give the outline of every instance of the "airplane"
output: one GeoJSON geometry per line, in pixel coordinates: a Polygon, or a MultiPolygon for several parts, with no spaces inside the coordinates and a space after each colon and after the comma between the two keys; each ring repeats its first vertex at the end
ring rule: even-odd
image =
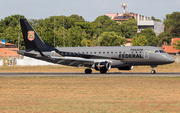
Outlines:
{"type": "Polygon", "coordinates": [[[173,57],[168,54],[158,47],[148,46],[134,46],[124,47],[120,46],[114,47],[57,47],[57,48],[44,43],[37,33],[26,19],[20,19],[20,22],[25,43],[26,50],[16,50],[18,54],[45,61],[58,64],[70,66],[81,67],[79,66],[86,67],[85,72],[87,74],[91,74],[93,69],[94,69],[101,72],[99,73],[105,73],[112,68],[117,68],[120,70],[129,70],[133,69],[133,66],[139,66],[148,65],[152,67],[152,69],[151,73],[154,74],[157,72],[153,69],[159,65],[169,64],[174,62],[175,61],[173,57]]]}

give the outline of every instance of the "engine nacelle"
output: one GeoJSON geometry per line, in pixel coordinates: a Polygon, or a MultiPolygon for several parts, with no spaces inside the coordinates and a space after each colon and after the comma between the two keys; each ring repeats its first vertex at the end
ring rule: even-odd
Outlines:
{"type": "Polygon", "coordinates": [[[98,71],[107,71],[111,69],[111,63],[110,63],[106,61],[104,62],[96,62],[94,65],[94,69],[98,71]]]}
{"type": "Polygon", "coordinates": [[[122,67],[118,67],[119,70],[132,70],[133,68],[133,66],[126,66],[122,67]]]}

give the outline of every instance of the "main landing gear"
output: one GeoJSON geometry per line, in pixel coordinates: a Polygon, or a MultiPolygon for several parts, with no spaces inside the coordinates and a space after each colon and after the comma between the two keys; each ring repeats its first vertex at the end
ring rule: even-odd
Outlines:
{"type": "Polygon", "coordinates": [[[156,73],[156,70],[155,72],[154,67],[158,67],[156,66],[152,66],[151,65],[152,69],[151,73],[154,74],[156,73]]]}
{"type": "Polygon", "coordinates": [[[92,72],[92,70],[88,68],[86,69],[85,70],[85,74],[91,74],[92,72]]]}
{"type": "Polygon", "coordinates": [[[101,75],[102,74],[104,74],[108,71],[106,70],[100,70],[101,75]]]}

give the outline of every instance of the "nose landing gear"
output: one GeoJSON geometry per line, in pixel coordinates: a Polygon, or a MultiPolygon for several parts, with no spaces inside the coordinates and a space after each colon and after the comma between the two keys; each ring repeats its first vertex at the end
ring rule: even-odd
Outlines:
{"type": "Polygon", "coordinates": [[[154,67],[158,67],[157,66],[151,65],[152,69],[151,74],[155,74],[156,72],[154,69],[154,67]]]}
{"type": "Polygon", "coordinates": [[[157,72],[154,70],[152,70],[151,73],[154,74],[157,72]]]}

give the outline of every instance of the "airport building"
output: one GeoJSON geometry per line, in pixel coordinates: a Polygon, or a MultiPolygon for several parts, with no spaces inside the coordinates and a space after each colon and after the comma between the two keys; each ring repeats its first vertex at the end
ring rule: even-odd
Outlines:
{"type": "Polygon", "coordinates": [[[147,21],[151,19],[148,17],[143,16],[145,15],[139,15],[135,13],[105,13],[106,16],[108,16],[113,20],[117,21],[118,23],[122,23],[122,22],[134,17],[137,21],[147,21]]]}
{"type": "Polygon", "coordinates": [[[127,12],[126,10],[127,4],[123,3],[122,6],[124,8],[123,13],[105,13],[105,15],[110,17],[113,20],[117,21],[119,23],[123,23],[121,22],[126,21],[131,18],[135,18],[137,21],[138,28],[137,33],[140,33],[140,31],[145,29],[149,28],[153,29],[156,34],[157,37],[160,33],[164,32],[164,23],[162,22],[151,20],[150,17],[147,17],[143,15],[135,14],[137,13],[127,12]]]}
{"type": "Polygon", "coordinates": [[[137,32],[140,33],[140,31],[145,29],[150,28],[153,30],[154,30],[154,31],[156,34],[157,37],[160,33],[164,32],[164,23],[162,22],[150,20],[145,20],[147,21],[137,21],[138,23],[137,22],[138,28],[137,32]]]}

